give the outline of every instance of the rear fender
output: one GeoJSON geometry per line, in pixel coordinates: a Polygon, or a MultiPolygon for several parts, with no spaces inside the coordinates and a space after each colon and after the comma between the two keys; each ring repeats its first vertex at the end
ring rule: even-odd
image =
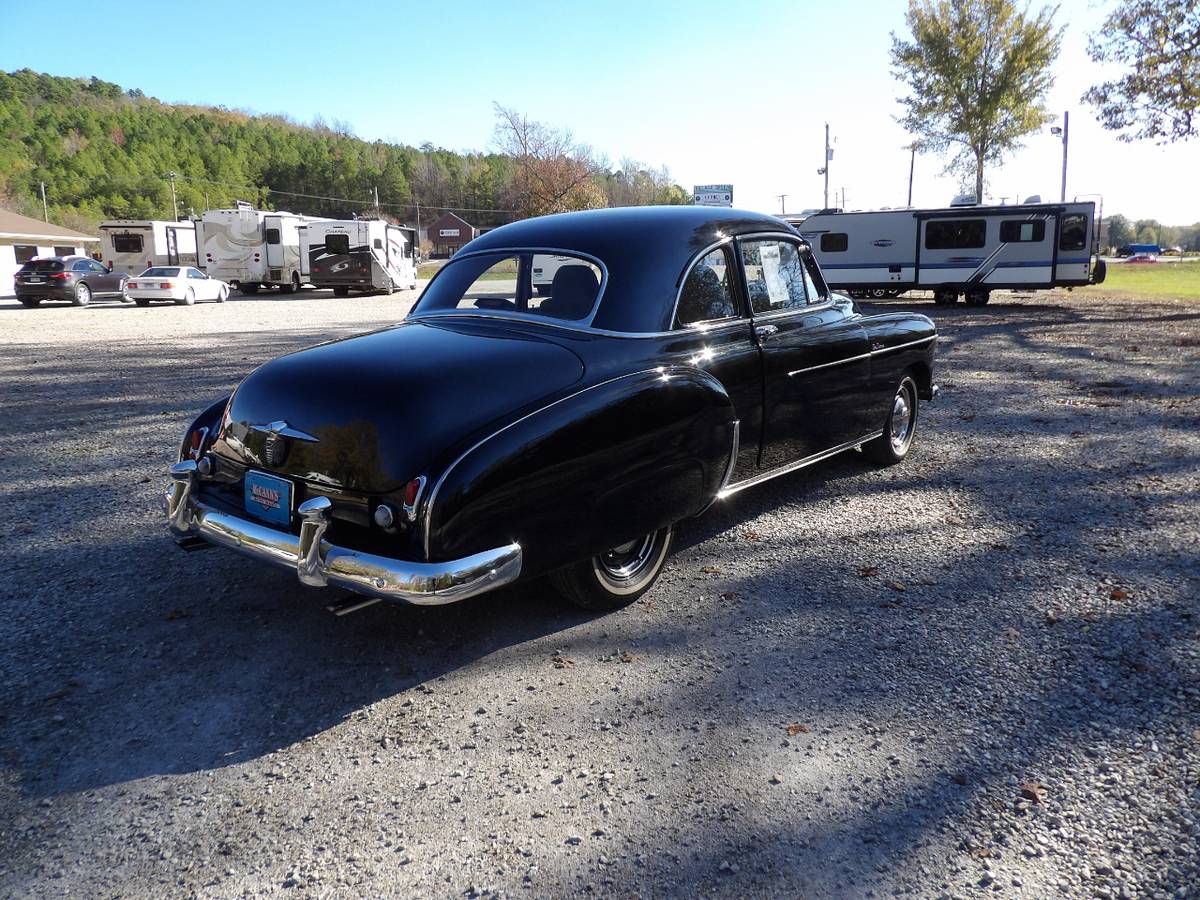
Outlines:
{"type": "Polygon", "coordinates": [[[563,398],[506,426],[467,450],[440,477],[430,494],[424,514],[426,554],[430,560],[454,559],[506,543],[520,543],[524,552],[524,575],[535,575],[587,557],[702,511],[722,485],[734,443],[734,407],[722,384],[704,371],[689,367],[662,367],[612,379],[563,398]]]}
{"type": "Polygon", "coordinates": [[[185,431],[180,445],[178,457],[180,461],[191,458],[191,441],[193,433],[200,429],[208,429],[204,434],[202,443],[199,449],[201,453],[207,450],[212,444],[218,432],[222,417],[231,395],[223,398],[213,404],[197,416],[185,431]]]}

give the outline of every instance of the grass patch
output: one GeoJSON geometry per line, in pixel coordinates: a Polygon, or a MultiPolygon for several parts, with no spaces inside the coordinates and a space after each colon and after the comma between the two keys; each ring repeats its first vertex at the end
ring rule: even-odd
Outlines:
{"type": "Polygon", "coordinates": [[[1133,264],[1115,263],[1108,266],[1106,279],[1103,284],[1087,288],[1088,293],[1154,298],[1200,299],[1200,262],[1160,263],[1153,264],[1133,264]]]}
{"type": "MultiPolygon", "coordinates": [[[[479,276],[477,280],[482,281],[509,281],[517,279],[517,261],[513,259],[502,260],[479,276]]],[[[434,274],[448,262],[448,260],[434,260],[423,264],[418,267],[418,277],[424,279],[432,278],[434,274]]]]}

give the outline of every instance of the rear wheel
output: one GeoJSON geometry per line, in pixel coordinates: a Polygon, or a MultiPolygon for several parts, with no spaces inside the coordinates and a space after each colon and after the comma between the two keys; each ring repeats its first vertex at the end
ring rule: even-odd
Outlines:
{"type": "Polygon", "coordinates": [[[905,376],[898,387],[881,436],[864,445],[862,449],[865,456],[875,462],[885,465],[891,465],[901,462],[909,453],[915,436],[918,414],[918,397],[916,384],[911,376],[905,376]]]}
{"type": "Polygon", "coordinates": [[[20,298],[20,302],[27,308],[34,308],[40,305],[42,299],[38,297],[27,297],[25,298],[20,298]]]}
{"type": "Polygon", "coordinates": [[[954,290],[943,289],[935,292],[934,301],[935,305],[950,306],[955,305],[958,301],[958,292],[954,290]]]}
{"type": "Polygon", "coordinates": [[[130,295],[127,282],[122,282],[120,296],[121,302],[126,303],[131,302],[133,298],[130,295]]]}
{"type": "Polygon", "coordinates": [[[985,306],[989,302],[990,296],[989,292],[985,290],[969,291],[965,296],[966,305],[973,307],[980,307],[985,306]]]}
{"type": "Polygon", "coordinates": [[[650,588],[662,572],[673,539],[673,525],[612,548],[590,559],[573,564],[549,575],[551,582],[557,591],[573,604],[584,609],[597,610],[610,610],[623,607],[633,602],[650,588]]]}
{"type": "Polygon", "coordinates": [[[217,303],[224,303],[228,297],[229,291],[228,287],[222,285],[218,290],[215,298],[217,303]]]}
{"type": "Polygon", "coordinates": [[[333,296],[341,298],[347,297],[349,293],[349,289],[346,287],[333,287],[333,296]]]}
{"type": "Polygon", "coordinates": [[[92,294],[90,287],[84,283],[79,283],[76,287],[73,299],[74,305],[82,307],[87,305],[91,302],[92,294]]]}
{"type": "Polygon", "coordinates": [[[891,292],[886,289],[877,288],[867,291],[868,297],[875,299],[883,299],[891,296],[891,292]]]}
{"type": "Polygon", "coordinates": [[[135,304],[139,307],[145,308],[150,306],[150,300],[143,298],[135,298],[134,300],[135,304]]]}
{"type": "Polygon", "coordinates": [[[179,305],[194,305],[195,301],[195,294],[193,289],[189,287],[186,291],[183,298],[175,301],[179,305]]]}
{"type": "Polygon", "coordinates": [[[298,292],[300,289],[300,279],[298,273],[293,272],[290,281],[286,284],[280,286],[281,293],[289,294],[298,292]]]}
{"type": "Polygon", "coordinates": [[[259,291],[260,285],[259,283],[244,283],[239,286],[240,292],[245,295],[254,295],[259,291]]]}
{"type": "Polygon", "coordinates": [[[538,296],[547,296],[551,294],[552,285],[548,284],[542,285],[535,285],[535,289],[538,296]]]}

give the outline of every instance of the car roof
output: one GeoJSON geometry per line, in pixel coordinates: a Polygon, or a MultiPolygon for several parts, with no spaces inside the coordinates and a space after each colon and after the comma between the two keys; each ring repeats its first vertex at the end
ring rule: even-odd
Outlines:
{"type": "Polygon", "coordinates": [[[529,218],[491,230],[465,245],[459,253],[515,249],[559,250],[590,255],[601,261],[609,273],[604,295],[592,327],[625,332],[655,332],[669,329],[679,284],[688,262],[700,252],[735,235],[764,232],[796,234],[792,228],[771,215],[726,208],[693,206],[619,207],[529,218]]]}

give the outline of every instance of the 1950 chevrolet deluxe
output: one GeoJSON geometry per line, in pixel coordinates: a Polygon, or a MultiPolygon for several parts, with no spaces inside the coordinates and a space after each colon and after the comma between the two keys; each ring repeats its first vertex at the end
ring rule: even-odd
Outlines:
{"type": "Polygon", "coordinates": [[[472,241],[436,275],[404,322],[381,331],[321,345],[268,362],[198,417],[186,431],[165,501],[170,525],[182,545],[218,544],[294,570],[303,584],[338,586],[376,597],[429,605],[450,602],[545,573],[567,598],[588,608],[613,608],[630,602],[650,587],[664,567],[675,523],[744,488],[854,448],[883,465],[902,461],[914,441],[919,399],[933,399],[934,324],[922,315],[899,312],[864,317],[851,299],[830,292],[805,241],[787,225],[766,215],[694,206],[603,210],[536,218],[498,228],[472,241]],[[541,270],[556,266],[548,291],[541,270]]]}

